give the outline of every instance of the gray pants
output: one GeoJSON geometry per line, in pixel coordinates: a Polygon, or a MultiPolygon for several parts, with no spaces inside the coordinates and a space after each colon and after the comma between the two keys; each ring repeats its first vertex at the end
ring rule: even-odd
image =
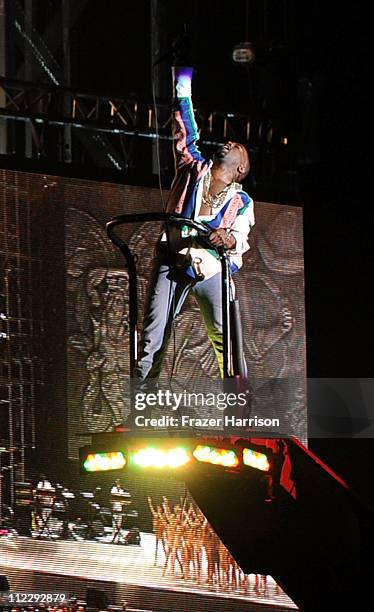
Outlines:
{"type": "Polygon", "coordinates": [[[190,291],[195,296],[206,326],[208,335],[216,354],[221,374],[223,376],[223,355],[221,277],[219,273],[207,280],[195,282],[182,273],[175,275],[173,268],[162,260],[156,259],[153,267],[145,312],[140,357],[135,372],[135,376],[143,380],[147,378],[156,378],[160,375],[163,358],[167,348],[174,318],[180,311],[190,291]]]}

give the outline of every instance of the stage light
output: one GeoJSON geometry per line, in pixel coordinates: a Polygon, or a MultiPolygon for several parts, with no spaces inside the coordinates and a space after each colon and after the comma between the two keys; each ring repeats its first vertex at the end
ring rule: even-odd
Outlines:
{"type": "Polygon", "coordinates": [[[206,445],[197,445],[193,452],[193,456],[200,462],[210,463],[214,465],[220,465],[226,467],[235,467],[239,465],[239,459],[234,450],[226,449],[222,448],[218,448],[206,445]]]}
{"type": "Polygon", "coordinates": [[[191,454],[182,447],[169,448],[163,449],[158,449],[154,447],[144,447],[146,448],[141,448],[135,451],[131,454],[131,463],[142,468],[158,468],[156,469],[169,468],[175,469],[186,465],[191,459],[191,454]]]}
{"type": "Polygon", "coordinates": [[[256,57],[253,43],[249,42],[244,42],[238,44],[234,46],[232,53],[232,58],[235,63],[244,64],[250,64],[254,62],[256,57]]]}
{"type": "Polygon", "coordinates": [[[83,467],[85,471],[90,472],[117,470],[123,468],[126,464],[126,459],[124,453],[121,451],[116,451],[114,452],[105,452],[89,453],[83,463],[83,467]]]}
{"type": "Polygon", "coordinates": [[[248,448],[243,448],[243,464],[264,471],[269,471],[270,468],[270,464],[266,455],[248,448]]]}

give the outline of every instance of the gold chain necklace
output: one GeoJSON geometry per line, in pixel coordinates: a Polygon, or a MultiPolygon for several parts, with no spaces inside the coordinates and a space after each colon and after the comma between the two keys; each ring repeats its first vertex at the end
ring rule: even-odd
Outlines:
{"type": "Polygon", "coordinates": [[[203,190],[202,197],[203,201],[209,208],[216,209],[221,207],[229,189],[231,186],[231,184],[226,186],[223,190],[214,196],[212,196],[209,192],[211,181],[211,173],[209,170],[205,175],[203,179],[203,190]]]}

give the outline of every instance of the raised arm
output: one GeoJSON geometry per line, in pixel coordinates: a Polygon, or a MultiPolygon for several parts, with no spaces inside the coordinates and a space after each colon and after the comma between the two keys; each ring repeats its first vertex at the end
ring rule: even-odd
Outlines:
{"type": "Polygon", "coordinates": [[[186,164],[196,161],[204,161],[197,145],[199,138],[197,126],[195,119],[194,114],[191,96],[191,89],[193,69],[188,67],[178,67],[172,67],[174,98],[173,123],[173,139],[174,145],[173,149],[175,159],[176,169],[186,164]]]}
{"type": "Polygon", "coordinates": [[[157,516],[158,513],[155,510],[153,506],[153,505],[152,501],[150,497],[146,498],[148,499],[148,504],[151,512],[154,517],[157,516]]]}

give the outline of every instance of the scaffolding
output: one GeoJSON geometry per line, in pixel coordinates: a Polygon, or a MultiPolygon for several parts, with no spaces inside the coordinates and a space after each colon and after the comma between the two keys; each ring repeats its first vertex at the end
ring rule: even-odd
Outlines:
{"type": "Polygon", "coordinates": [[[37,392],[37,387],[42,384],[44,378],[40,342],[43,332],[43,315],[40,279],[41,269],[41,261],[32,243],[32,216],[30,196],[26,177],[18,174],[1,171],[0,192],[0,253],[2,272],[0,319],[1,372],[0,397],[0,438],[1,474],[9,499],[4,500],[12,506],[14,502],[14,482],[26,480],[25,468],[28,449],[34,448],[36,443],[35,428],[35,415],[37,392]],[[20,185],[20,180],[26,181],[24,185],[20,185]]]}

